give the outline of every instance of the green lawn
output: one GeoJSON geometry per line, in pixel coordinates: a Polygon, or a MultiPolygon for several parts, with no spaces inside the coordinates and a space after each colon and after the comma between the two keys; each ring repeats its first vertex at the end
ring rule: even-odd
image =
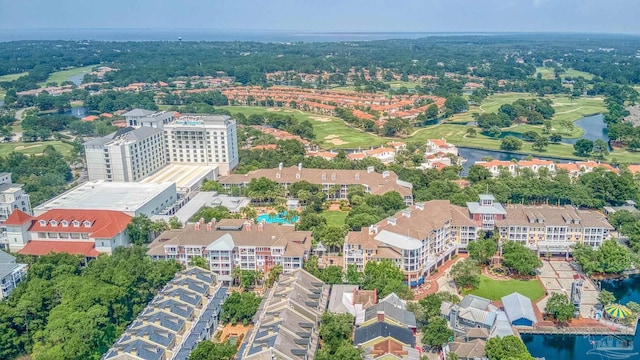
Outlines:
{"type": "Polygon", "coordinates": [[[527,280],[506,280],[504,281],[494,280],[481,275],[480,286],[472,291],[464,292],[466,294],[471,294],[486,298],[493,300],[499,300],[504,296],[517,292],[529,298],[533,301],[537,301],[545,295],[545,291],[543,287],[537,279],[527,280]]]}
{"type": "Polygon", "coordinates": [[[313,125],[317,140],[323,148],[330,148],[334,149],[341,148],[367,148],[383,144],[389,140],[359,130],[348,126],[339,118],[310,113],[292,109],[284,108],[270,108],[247,106],[223,106],[222,109],[226,109],[232,113],[242,113],[247,116],[254,114],[263,114],[273,112],[283,113],[292,115],[301,120],[309,120],[313,125]]]}
{"type": "Polygon", "coordinates": [[[44,149],[49,144],[64,155],[68,155],[72,151],[72,146],[58,141],[48,141],[46,142],[31,142],[27,143],[19,142],[4,143],[0,143],[0,156],[5,156],[14,151],[22,153],[28,155],[37,154],[41,154],[44,149]]]}
{"type": "MultiPolygon", "coordinates": [[[[567,77],[571,77],[573,78],[582,76],[586,80],[590,80],[593,78],[593,74],[569,68],[564,72],[559,75],[564,78],[567,77]]],[[[535,77],[538,73],[542,74],[542,79],[555,79],[555,75],[552,68],[542,67],[537,67],[535,77]]]]}
{"type": "Polygon", "coordinates": [[[4,75],[0,76],[0,82],[7,82],[15,80],[22,76],[28,75],[28,72],[22,72],[24,73],[12,74],[4,75]]]}
{"type": "Polygon", "coordinates": [[[325,211],[319,214],[327,220],[327,225],[331,225],[340,226],[345,224],[345,220],[348,214],[348,212],[342,211],[325,211]]]}
{"type": "Polygon", "coordinates": [[[46,83],[53,82],[57,83],[59,85],[63,82],[68,80],[69,77],[81,74],[90,72],[95,65],[91,65],[89,66],[81,67],[64,70],[51,73],[46,81],[39,84],[45,87],[46,83]]]}

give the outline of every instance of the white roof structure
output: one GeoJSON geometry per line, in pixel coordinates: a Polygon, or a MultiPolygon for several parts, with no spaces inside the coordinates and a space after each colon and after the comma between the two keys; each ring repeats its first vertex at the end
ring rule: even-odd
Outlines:
{"type": "Polygon", "coordinates": [[[189,165],[175,164],[169,164],[155,173],[140,181],[140,183],[155,183],[172,182],[176,184],[178,191],[183,192],[188,192],[197,189],[202,183],[204,179],[214,180],[218,173],[218,168],[215,166],[189,165]]]}
{"type": "Polygon", "coordinates": [[[207,252],[208,251],[232,251],[235,246],[235,244],[233,238],[229,233],[223,235],[206,247],[207,252]]]}
{"type": "Polygon", "coordinates": [[[496,311],[496,319],[495,324],[491,332],[490,337],[503,337],[511,335],[514,335],[514,332],[509,321],[505,312],[501,311],[496,311]]]}
{"type": "Polygon", "coordinates": [[[382,231],[374,237],[375,240],[400,249],[405,250],[414,250],[421,249],[422,245],[421,241],[414,238],[385,230],[382,231]]]}
{"type": "Polygon", "coordinates": [[[531,321],[533,324],[537,323],[537,319],[535,314],[531,300],[519,293],[515,292],[511,294],[501,298],[505,312],[509,320],[513,322],[519,319],[524,318],[531,321]]]}
{"type": "MultiPolygon", "coordinates": [[[[162,198],[166,198],[158,202],[168,206],[177,200],[176,185],[170,182],[147,183],[125,182],[110,182],[101,180],[84,183],[34,208],[34,214],[38,216],[52,209],[110,210],[123,212],[135,216],[141,213],[151,216],[144,208],[149,204],[154,203],[162,198]]],[[[154,211],[157,206],[153,206],[154,211]]]]}

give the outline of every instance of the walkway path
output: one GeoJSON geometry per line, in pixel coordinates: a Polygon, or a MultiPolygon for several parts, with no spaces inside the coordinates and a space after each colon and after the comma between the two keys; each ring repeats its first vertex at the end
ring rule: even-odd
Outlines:
{"type": "Polygon", "coordinates": [[[453,280],[450,276],[449,273],[451,266],[457,262],[468,257],[468,254],[459,254],[456,258],[446,261],[443,265],[438,268],[438,272],[433,273],[425,279],[425,282],[430,282],[431,286],[429,289],[424,290],[420,293],[414,293],[414,300],[419,300],[430,294],[445,291],[455,294],[457,294],[457,289],[453,280]]]}

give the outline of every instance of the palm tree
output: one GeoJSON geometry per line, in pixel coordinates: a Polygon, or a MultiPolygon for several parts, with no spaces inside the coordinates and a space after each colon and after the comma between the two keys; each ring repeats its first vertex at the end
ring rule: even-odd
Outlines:
{"type": "Polygon", "coordinates": [[[254,207],[250,206],[246,206],[248,207],[243,207],[240,209],[240,213],[242,214],[244,218],[248,219],[252,219],[256,218],[257,214],[257,213],[254,207]]]}
{"type": "Polygon", "coordinates": [[[231,275],[233,280],[233,284],[239,284],[242,274],[242,269],[238,266],[236,266],[232,268],[231,275]]]}
{"type": "Polygon", "coordinates": [[[258,284],[264,280],[264,272],[261,270],[256,270],[255,273],[255,285],[257,288],[258,284]]]}
{"type": "Polygon", "coordinates": [[[271,219],[271,220],[275,219],[277,215],[276,212],[271,211],[268,215],[269,219],[271,219]]]}

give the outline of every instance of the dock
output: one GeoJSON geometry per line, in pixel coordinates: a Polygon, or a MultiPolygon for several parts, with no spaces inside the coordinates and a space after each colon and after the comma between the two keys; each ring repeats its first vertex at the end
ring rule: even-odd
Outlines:
{"type": "Polygon", "coordinates": [[[526,327],[518,327],[517,329],[520,334],[545,335],[624,335],[635,336],[635,328],[623,326],[608,327],[604,326],[588,327],[569,327],[543,326],[539,326],[534,328],[526,327]]]}

